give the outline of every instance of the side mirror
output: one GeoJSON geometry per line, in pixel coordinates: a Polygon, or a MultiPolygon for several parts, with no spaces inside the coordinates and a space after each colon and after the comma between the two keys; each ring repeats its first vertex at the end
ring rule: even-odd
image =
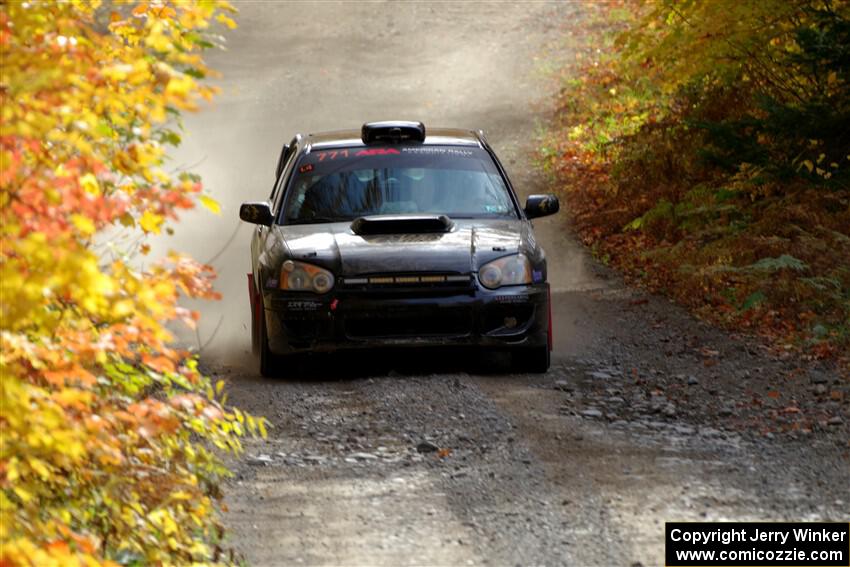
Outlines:
{"type": "Polygon", "coordinates": [[[290,144],[284,144],[281,150],[278,161],[276,166],[275,175],[275,179],[279,178],[284,168],[285,163],[289,153],[290,148],[290,144]]]}
{"type": "Polygon", "coordinates": [[[558,197],[552,194],[546,195],[530,195],[526,202],[525,209],[525,213],[528,219],[537,218],[554,214],[559,211],[560,206],[558,197]]]}
{"type": "Polygon", "coordinates": [[[271,226],[274,221],[273,215],[270,207],[267,202],[248,202],[241,204],[239,215],[242,221],[258,225],[271,226]]]}

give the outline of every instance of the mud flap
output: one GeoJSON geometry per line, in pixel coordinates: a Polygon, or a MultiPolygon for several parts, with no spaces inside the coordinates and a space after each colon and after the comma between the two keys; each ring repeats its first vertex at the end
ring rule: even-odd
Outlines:
{"type": "Polygon", "coordinates": [[[552,311],[551,287],[547,287],[548,311],[548,326],[547,330],[548,348],[550,352],[553,350],[553,334],[552,311]]]}
{"type": "Polygon", "coordinates": [[[251,321],[252,326],[251,330],[252,350],[257,355],[259,343],[258,341],[259,337],[258,329],[259,317],[263,315],[260,311],[256,290],[254,284],[254,278],[252,273],[247,274],[249,289],[249,298],[251,313],[252,314],[251,321]]]}

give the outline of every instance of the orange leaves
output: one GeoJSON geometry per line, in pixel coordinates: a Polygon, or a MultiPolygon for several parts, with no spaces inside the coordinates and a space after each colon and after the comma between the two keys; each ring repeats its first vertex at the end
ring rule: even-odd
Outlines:
{"type": "Polygon", "coordinates": [[[153,356],[146,354],[142,354],[142,362],[147,366],[160,373],[171,373],[175,372],[176,368],[174,361],[167,357],[162,355],[157,356],[153,356]]]}
{"type": "Polygon", "coordinates": [[[12,567],[20,565],[35,565],[46,567],[84,566],[99,565],[106,567],[118,567],[118,563],[100,558],[97,546],[92,538],[77,534],[65,528],[67,535],[61,534],[64,540],[56,539],[48,541],[43,546],[38,547],[23,539],[16,539],[9,542],[0,555],[0,567],[12,567]]]}
{"type": "Polygon", "coordinates": [[[148,398],[139,402],[134,403],[127,407],[127,412],[134,417],[139,425],[137,431],[144,437],[155,437],[164,433],[174,433],[180,426],[180,421],[176,415],[170,410],[166,404],[158,400],[148,398]]]}
{"type": "Polygon", "coordinates": [[[144,16],[147,12],[150,5],[146,2],[141,2],[131,12],[133,16],[139,17],[144,16]]]}
{"type": "Polygon", "coordinates": [[[63,387],[69,384],[79,384],[83,386],[93,386],[96,382],[96,377],[90,372],[78,364],[73,364],[71,367],[44,372],[44,378],[49,384],[59,387],[63,387]]]}
{"type": "Polygon", "coordinates": [[[183,293],[190,297],[213,299],[219,299],[221,295],[212,289],[212,282],[215,275],[213,269],[209,266],[201,264],[186,256],[175,254],[170,254],[166,266],[170,269],[170,273],[183,293]]]}

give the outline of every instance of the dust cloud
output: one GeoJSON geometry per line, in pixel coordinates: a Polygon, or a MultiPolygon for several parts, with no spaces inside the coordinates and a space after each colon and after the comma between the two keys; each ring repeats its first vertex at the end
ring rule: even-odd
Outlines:
{"type": "Polygon", "coordinates": [[[170,250],[185,252],[197,260],[213,266],[217,275],[214,288],[223,296],[219,301],[184,301],[185,306],[201,312],[201,319],[197,329],[191,330],[181,324],[172,328],[181,344],[200,352],[204,360],[246,369],[252,365],[247,277],[250,267],[249,243],[252,227],[238,220],[238,211],[241,201],[262,199],[271,188],[277,149],[282,142],[273,134],[234,128],[233,124],[250,124],[247,119],[229,114],[227,124],[222,123],[219,106],[214,105],[203,112],[186,120],[186,134],[183,144],[173,156],[173,165],[180,169],[188,169],[202,176],[205,190],[221,204],[221,214],[217,215],[201,207],[182,215],[173,235],[157,237],[152,244],[154,256],[162,256],[170,250]],[[243,141],[238,146],[233,143],[237,140],[243,141]]]}

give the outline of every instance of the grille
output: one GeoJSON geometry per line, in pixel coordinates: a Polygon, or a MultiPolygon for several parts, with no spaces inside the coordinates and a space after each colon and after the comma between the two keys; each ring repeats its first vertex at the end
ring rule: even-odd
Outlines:
{"type": "Polygon", "coordinates": [[[286,320],[282,322],[291,339],[296,341],[301,340],[312,340],[317,338],[328,330],[328,322],[320,320],[286,320]]]}
{"type": "Polygon", "coordinates": [[[354,338],[430,337],[454,337],[468,335],[471,331],[472,315],[470,310],[466,308],[442,309],[431,307],[363,313],[354,312],[346,315],[345,328],[347,336],[354,338]]]}

